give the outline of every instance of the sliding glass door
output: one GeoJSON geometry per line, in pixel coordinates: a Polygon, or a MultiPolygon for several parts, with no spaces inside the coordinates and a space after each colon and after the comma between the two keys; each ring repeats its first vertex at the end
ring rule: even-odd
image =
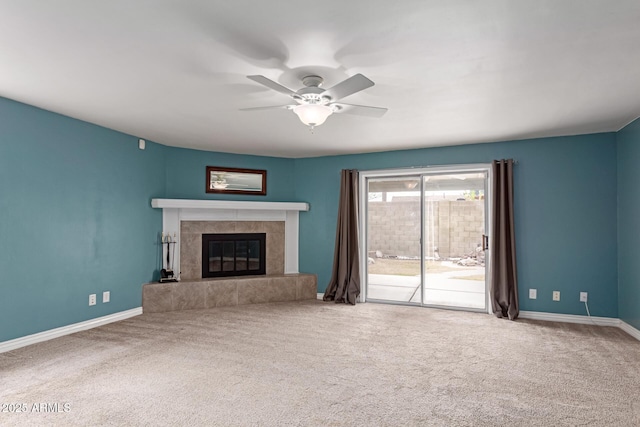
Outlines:
{"type": "Polygon", "coordinates": [[[427,168],[422,170],[361,172],[361,188],[366,189],[361,200],[363,216],[363,239],[367,259],[363,257],[366,300],[486,311],[487,305],[486,261],[489,255],[486,246],[488,232],[486,211],[489,165],[470,168],[427,168]]]}
{"type": "Polygon", "coordinates": [[[422,210],[420,193],[421,183],[421,176],[408,176],[373,179],[368,180],[367,237],[368,246],[367,253],[367,291],[368,299],[420,304],[422,296],[421,291],[421,214],[422,210]]]}
{"type": "Polygon", "coordinates": [[[452,174],[431,174],[423,176],[423,184],[425,215],[424,216],[425,256],[423,260],[424,278],[423,304],[426,305],[485,310],[486,306],[485,266],[486,256],[484,244],[486,232],[485,197],[486,172],[463,172],[452,174]]]}

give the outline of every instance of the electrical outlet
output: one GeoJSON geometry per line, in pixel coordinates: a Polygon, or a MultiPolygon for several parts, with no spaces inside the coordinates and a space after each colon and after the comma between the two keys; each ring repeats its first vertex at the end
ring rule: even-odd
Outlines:
{"type": "Polygon", "coordinates": [[[90,294],[89,297],[89,306],[93,306],[96,305],[96,294],[90,294]]]}
{"type": "Polygon", "coordinates": [[[102,301],[103,303],[107,303],[110,302],[110,291],[104,291],[103,294],[102,301]]]}
{"type": "Polygon", "coordinates": [[[537,289],[529,289],[529,298],[532,299],[537,299],[537,289]]]}
{"type": "Polygon", "coordinates": [[[580,292],[580,302],[587,302],[588,298],[588,293],[586,292],[580,292]]]}
{"type": "Polygon", "coordinates": [[[560,301],[560,291],[553,291],[553,301],[560,301]]]}

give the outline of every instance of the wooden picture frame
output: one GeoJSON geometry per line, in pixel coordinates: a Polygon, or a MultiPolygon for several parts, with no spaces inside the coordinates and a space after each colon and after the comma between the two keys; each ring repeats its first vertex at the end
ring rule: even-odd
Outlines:
{"type": "Polygon", "coordinates": [[[212,166],[206,166],[206,193],[233,194],[258,195],[266,195],[266,170],[261,170],[212,166]]]}

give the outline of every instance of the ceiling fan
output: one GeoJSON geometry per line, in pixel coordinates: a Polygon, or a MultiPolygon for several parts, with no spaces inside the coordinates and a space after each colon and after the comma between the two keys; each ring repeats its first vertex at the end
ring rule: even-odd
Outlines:
{"type": "Polygon", "coordinates": [[[328,89],[321,88],[323,78],[316,75],[309,75],[302,78],[303,88],[294,91],[262,75],[252,75],[247,77],[252,80],[278,92],[290,96],[296,102],[293,104],[274,106],[247,108],[240,109],[244,111],[271,109],[285,109],[292,110],[304,124],[310,126],[311,130],[315,127],[321,125],[332,113],[347,113],[379,118],[386,113],[387,108],[357,105],[337,102],[343,98],[373,86],[374,82],[361,74],[356,74],[328,89]]]}

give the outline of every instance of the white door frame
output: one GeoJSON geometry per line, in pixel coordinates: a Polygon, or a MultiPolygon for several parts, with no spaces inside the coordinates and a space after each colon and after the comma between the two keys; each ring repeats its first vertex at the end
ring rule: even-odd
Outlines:
{"type": "MultiPolygon", "coordinates": [[[[476,164],[466,164],[433,166],[375,170],[359,171],[359,243],[361,248],[359,261],[363,286],[361,287],[360,302],[365,302],[367,298],[367,268],[368,264],[367,241],[367,230],[368,196],[367,179],[372,178],[411,176],[417,176],[421,177],[426,174],[437,173],[445,173],[486,172],[487,176],[485,192],[485,233],[492,238],[492,219],[491,203],[493,195],[491,191],[492,187],[492,180],[491,163],[478,163],[476,164]]],[[[487,249],[485,257],[485,286],[486,308],[488,314],[492,312],[489,295],[489,282],[491,275],[490,269],[491,253],[487,249]]],[[[421,224],[424,216],[423,190],[421,191],[421,224]]],[[[421,242],[424,231],[421,226],[421,242]]],[[[421,283],[421,293],[423,287],[424,283],[421,283]]],[[[420,253],[424,253],[423,247],[420,253]]]]}

